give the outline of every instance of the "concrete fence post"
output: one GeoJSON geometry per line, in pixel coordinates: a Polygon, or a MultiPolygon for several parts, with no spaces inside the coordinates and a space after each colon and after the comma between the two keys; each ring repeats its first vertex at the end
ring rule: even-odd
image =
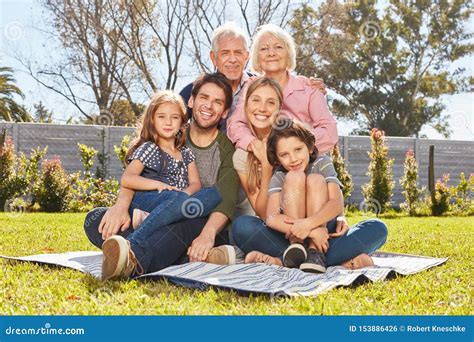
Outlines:
{"type": "Polygon", "coordinates": [[[12,126],[12,137],[15,148],[15,152],[17,153],[20,152],[19,139],[19,126],[17,123],[13,123],[12,126]]]}

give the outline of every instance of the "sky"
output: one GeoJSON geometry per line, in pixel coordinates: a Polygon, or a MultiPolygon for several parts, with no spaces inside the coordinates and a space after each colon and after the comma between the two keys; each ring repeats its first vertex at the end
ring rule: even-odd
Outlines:
{"type": "MultiPolygon", "coordinates": [[[[38,0],[0,0],[0,65],[13,68],[17,86],[25,93],[25,100],[19,98],[16,100],[32,110],[35,103],[42,102],[49,109],[53,110],[55,122],[66,122],[70,117],[81,118],[75,108],[64,99],[55,93],[39,85],[26,73],[25,69],[15,57],[19,55],[26,56],[31,60],[44,61],[54,60],[56,56],[52,42],[44,32],[46,15],[38,0]]],[[[474,93],[462,93],[460,94],[443,96],[442,101],[446,107],[446,112],[452,132],[450,140],[474,140],[474,93]]],[[[466,68],[469,75],[474,75],[474,57],[470,56],[458,61],[455,66],[466,68]]],[[[338,120],[339,135],[347,135],[358,126],[354,123],[338,120]]],[[[441,134],[437,133],[434,129],[426,127],[419,133],[431,139],[444,139],[441,134]]],[[[183,77],[178,80],[176,90],[180,89],[192,80],[194,76],[183,77]]],[[[474,18],[470,19],[468,30],[474,33],[474,18]]]]}

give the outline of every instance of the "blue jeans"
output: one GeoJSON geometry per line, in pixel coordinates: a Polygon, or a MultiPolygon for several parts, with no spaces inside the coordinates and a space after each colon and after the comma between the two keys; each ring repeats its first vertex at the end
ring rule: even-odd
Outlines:
{"type": "Polygon", "coordinates": [[[220,193],[216,187],[206,187],[190,196],[184,192],[167,190],[162,192],[152,191],[144,191],[136,192],[132,201],[132,209],[136,208],[150,212],[149,216],[144,220],[136,230],[127,236],[127,238],[132,246],[141,244],[148,239],[151,234],[156,230],[173,223],[186,219],[190,219],[208,216],[215,207],[220,203],[221,199],[220,193]]]}
{"type": "MultiPolygon", "coordinates": [[[[338,265],[362,253],[370,254],[377,250],[385,243],[388,233],[386,225],[381,221],[377,219],[370,219],[358,223],[350,228],[346,234],[340,237],[329,240],[329,248],[326,254],[326,262],[327,266],[338,265]]],[[[232,236],[238,247],[246,253],[253,251],[259,251],[274,257],[282,257],[283,253],[289,245],[289,241],[286,239],[284,234],[266,226],[266,225],[260,218],[252,216],[245,215],[237,218],[234,222],[232,228],[232,236]]],[[[331,220],[327,225],[329,233],[335,232],[336,224],[336,220],[331,220]]]]}
{"type": "MultiPolygon", "coordinates": [[[[140,264],[143,268],[145,273],[155,272],[169,266],[188,262],[187,250],[195,238],[198,237],[207,221],[206,217],[179,221],[166,226],[152,232],[148,239],[139,245],[133,246],[132,249],[140,264]]],[[[99,224],[108,208],[100,207],[90,211],[85,218],[84,227],[85,232],[92,244],[101,249],[104,240],[98,230],[99,224]]],[[[222,230],[216,237],[215,246],[229,244],[228,230],[222,230]]],[[[116,233],[126,238],[134,231],[130,226],[128,229],[116,233]]],[[[134,208],[130,207],[129,213],[134,208]]]]}

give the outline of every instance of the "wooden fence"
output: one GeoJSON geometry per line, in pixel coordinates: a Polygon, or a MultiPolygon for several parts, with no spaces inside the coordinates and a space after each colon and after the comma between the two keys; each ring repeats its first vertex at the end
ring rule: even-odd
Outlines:
{"type": "MultiPolygon", "coordinates": [[[[8,123],[2,122],[0,126],[0,133],[4,128],[12,138],[17,152],[29,153],[33,148],[48,146],[47,159],[55,156],[59,157],[66,171],[73,172],[82,169],[77,144],[81,143],[94,148],[106,156],[106,165],[107,175],[119,179],[122,172],[122,165],[114,151],[114,145],[119,145],[126,134],[131,135],[135,129],[124,127],[80,125],[67,125],[24,123],[8,123]]],[[[396,185],[392,198],[394,206],[398,206],[403,200],[399,180],[403,174],[403,165],[406,152],[410,149],[414,151],[419,167],[419,180],[421,186],[428,186],[428,153],[430,144],[435,146],[435,179],[441,178],[444,173],[450,174],[450,185],[457,184],[460,172],[464,172],[466,176],[474,172],[474,141],[435,140],[393,137],[388,137],[389,155],[394,158],[393,171],[394,180],[396,185]]],[[[339,138],[340,150],[345,159],[348,170],[353,177],[354,189],[350,199],[345,199],[347,203],[359,204],[363,200],[361,186],[368,182],[367,170],[369,162],[370,138],[365,136],[343,136],[339,138]]]]}

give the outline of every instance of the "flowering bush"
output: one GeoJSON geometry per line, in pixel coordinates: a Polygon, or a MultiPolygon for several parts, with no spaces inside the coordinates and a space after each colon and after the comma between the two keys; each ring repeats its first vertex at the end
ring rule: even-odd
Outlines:
{"type": "MultiPolygon", "coordinates": [[[[0,208],[4,209],[7,201],[19,200],[18,197],[27,196],[30,194],[35,183],[38,181],[40,173],[40,164],[46,154],[47,148],[43,149],[37,149],[32,151],[30,157],[28,157],[22,153],[17,155],[14,151],[14,145],[11,138],[6,138],[3,146],[0,147],[0,208]]],[[[33,205],[29,200],[21,199],[24,203],[24,207],[33,205]]]]}
{"type": "Polygon", "coordinates": [[[421,196],[423,189],[419,189],[417,184],[418,178],[418,169],[416,160],[413,151],[409,150],[406,154],[404,165],[404,175],[400,180],[400,184],[404,190],[403,189],[402,193],[406,201],[400,205],[401,209],[405,211],[410,215],[414,215],[417,214],[417,208],[419,208],[421,196]]]}
{"type": "Polygon", "coordinates": [[[448,174],[444,174],[442,179],[438,179],[436,183],[434,192],[431,197],[431,202],[432,200],[431,207],[432,215],[437,216],[442,215],[448,211],[450,204],[450,198],[451,198],[449,186],[448,187],[449,176],[448,174]]]}
{"type": "Polygon", "coordinates": [[[42,168],[42,173],[37,184],[32,188],[33,196],[33,200],[39,204],[42,210],[49,212],[57,212],[65,209],[70,188],[67,175],[63,168],[59,159],[56,158],[51,160],[44,160],[42,168]]]}
{"type": "Polygon", "coordinates": [[[394,187],[394,183],[392,179],[392,171],[393,159],[388,158],[388,147],[385,140],[384,132],[374,128],[371,132],[370,136],[371,140],[371,151],[369,152],[370,162],[367,174],[370,178],[370,182],[362,186],[362,190],[365,203],[375,203],[378,205],[372,207],[376,208],[382,213],[390,207],[390,202],[392,195],[392,191],[394,187]]]}
{"type": "Polygon", "coordinates": [[[18,185],[17,184],[18,179],[17,179],[15,171],[15,161],[16,157],[14,151],[13,141],[9,138],[7,138],[2,146],[0,146],[0,207],[2,211],[6,202],[17,190],[18,185]]]}
{"type": "Polygon", "coordinates": [[[452,199],[450,210],[453,214],[460,215],[467,215],[474,214],[474,204],[472,198],[474,194],[474,174],[471,174],[469,180],[465,177],[463,171],[460,175],[460,180],[457,186],[453,186],[450,190],[452,199]]]}

